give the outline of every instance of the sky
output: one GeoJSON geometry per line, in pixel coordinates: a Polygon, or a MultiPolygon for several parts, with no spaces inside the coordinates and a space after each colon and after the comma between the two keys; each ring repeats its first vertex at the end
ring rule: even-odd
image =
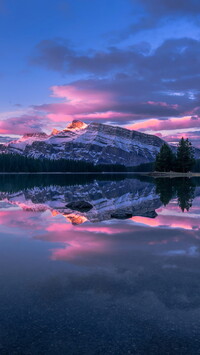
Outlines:
{"type": "Polygon", "coordinates": [[[95,121],[102,123],[116,125],[156,135],[172,143],[176,143],[182,136],[190,139],[196,147],[200,145],[200,0],[194,0],[41,0],[0,0],[0,135],[5,138],[30,132],[42,131],[49,133],[53,128],[64,129],[74,118],[88,123],[95,121]]]}

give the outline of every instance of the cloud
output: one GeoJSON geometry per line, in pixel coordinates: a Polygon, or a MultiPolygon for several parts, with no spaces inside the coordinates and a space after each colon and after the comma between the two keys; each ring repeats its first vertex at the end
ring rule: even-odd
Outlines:
{"type": "MultiPolygon", "coordinates": [[[[200,4],[198,0],[190,0],[192,1],[184,0],[159,0],[130,0],[133,6],[134,10],[134,14],[133,23],[123,30],[115,34],[115,41],[123,40],[142,31],[147,31],[155,28],[160,29],[170,23],[176,23],[178,21],[192,22],[199,26],[200,4]]],[[[170,27],[168,32],[170,33],[170,27]]]]}
{"type": "Polygon", "coordinates": [[[110,84],[106,91],[101,85],[101,81],[95,80],[89,81],[80,81],[69,84],[71,85],[53,86],[51,89],[53,98],[63,99],[63,102],[33,106],[31,109],[27,109],[27,114],[11,117],[0,122],[0,132],[4,133],[23,134],[29,132],[42,131],[40,130],[50,131],[55,123],[61,127],[68,122],[74,119],[77,119],[90,122],[94,120],[106,122],[112,122],[121,125],[127,125],[131,129],[160,131],[168,129],[172,129],[192,127],[199,127],[198,112],[198,108],[191,110],[191,114],[194,119],[180,117],[185,111],[181,105],[159,101],[136,101],[135,95],[127,95],[123,87],[117,86],[110,84]],[[178,118],[168,119],[177,115],[178,118]],[[132,122],[136,122],[131,125],[128,125],[132,122]],[[144,121],[145,118],[149,120],[144,121]]]}
{"type": "MultiPolygon", "coordinates": [[[[72,85],[86,91],[92,95],[92,91],[110,94],[118,95],[121,102],[127,102],[127,96],[133,102],[141,102],[152,101],[167,102],[170,104],[181,104],[193,108],[199,92],[200,60],[200,41],[186,38],[167,40],[153,52],[144,52],[137,46],[129,47],[123,50],[118,48],[111,47],[102,52],[87,53],[83,55],[74,50],[69,49],[68,45],[56,40],[42,42],[37,46],[36,51],[31,60],[31,64],[42,66],[49,69],[63,73],[76,74],[84,73],[84,76],[89,75],[90,79],[86,78],[72,83],[72,85]]],[[[68,96],[70,95],[68,85],[68,96]]],[[[59,90],[60,96],[62,87],[59,90]]]]}
{"type": "Polygon", "coordinates": [[[171,132],[171,134],[166,134],[163,138],[170,143],[170,142],[177,143],[182,137],[187,138],[193,143],[193,145],[199,148],[200,148],[200,131],[196,131],[192,129],[192,131],[190,132],[187,130],[186,132],[182,132],[178,133],[177,131],[171,132]]]}
{"type": "Polygon", "coordinates": [[[11,134],[22,135],[26,133],[30,133],[42,131],[45,125],[46,120],[43,117],[34,115],[25,115],[24,113],[24,115],[16,117],[12,117],[5,120],[1,120],[0,123],[0,133],[6,134],[10,133],[11,134]]]}
{"type": "Polygon", "coordinates": [[[65,67],[65,63],[66,63],[71,60],[75,54],[71,49],[69,49],[67,44],[62,40],[44,40],[37,44],[35,48],[37,55],[30,58],[30,64],[42,66],[46,66],[49,69],[57,71],[63,71],[65,67]]]}
{"type": "Polygon", "coordinates": [[[0,136],[0,144],[8,143],[9,142],[13,141],[13,137],[7,136],[0,136]]]}
{"type": "Polygon", "coordinates": [[[192,129],[200,127],[200,118],[196,119],[195,121],[191,119],[190,115],[189,117],[172,118],[167,120],[163,120],[163,121],[157,119],[153,119],[147,120],[143,122],[139,122],[129,126],[126,126],[130,129],[140,130],[143,131],[150,130],[154,131],[171,130],[183,129],[188,128],[192,128],[192,129]]]}
{"type": "Polygon", "coordinates": [[[177,143],[182,137],[190,139],[195,146],[200,147],[199,141],[200,135],[200,118],[196,116],[195,120],[190,116],[184,116],[186,117],[172,118],[165,120],[151,119],[134,123],[134,124],[125,126],[129,129],[137,130],[148,133],[155,134],[160,137],[169,142],[177,143]]]}
{"type": "Polygon", "coordinates": [[[155,79],[174,79],[183,78],[186,74],[194,75],[200,73],[199,64],[200,45],[198,40],[187,38],[181,38],[179,39],[168,39],[153,52],[149,51],[142,51],[140,46],[130,46],[123,49],[115,47],[109,47],[103,51],[98,51],[94,52],[88,51],[84,54],[79,53],[78,51],[72,50],[64,40],[46,40],[39,43],[35,48],[35,52],[29,60],[32,65],[42,66],[51,70],[68,73],[87,73],[97,75],[104,75],[105,77],[112,73],[122,73],[132,77],[138,80],[148,80],[149,77],[155,76],[155,79]]]}
{"type": "Polygon", "coordinates": [[[53,39],[51,40],[44,40],[37,44],[35,48],[35,53],[29,59],[29,63],[32,65],[37,65],[45,67],[49,69],[62,72],[79,73],[84,72],[93,73],[97,73],[101,74],[109,71],[113,71],[121,67],[125,68],[133,65],[135,60],[139,60],[140,57],[137,52],[137,48],[133,47],[129,49],[123,51],[118,49],[114,47],[110,47],[105,51],[99,51],[95,52],[90,50],[83,54],[75,50],[70,47],[69,43],[62,39],[53,39]]]}
{"type": "Polygon", "coordinates": [[[100,52],[96,51],[81,53],[70,46],[69,42],[59,39],[42,41],[37,45],[35,53],[31,59],[32,64],[42,66],[50,70],[78,75],[84,73],[83,78],[63,85],[55,85],[51,87],[52,103],[36,105],[18,115],[14,114],[7,122],[2,121],[0,125],[1,133],[11,133],[14,127],[17,133],[43,129],[50,130],[55,122],[59,127],[74,119],[86,120],[90,122],[94,120],[107,123],[113,123],[126,126],[131,124],[136,129],[147,131],[151,130],[159,134],[163,134],[162,130],[168,130],[192,128],[199,129],[198,120],[200,113],[200,92],[199,88],[200,66],[200,41],[188,38],[166,40],[154,51],[149,50],[148,46],[143,44],[122,49],[114,47],[110,47],[100,52]]]}
{"type": "Polygon", "coordinates": [[[66,121],[67,119],[98,120],[110,121],[122,124],[141,117],[148,116],[148,117],[157,116],[162,116],[167,117],[171,115],[179,115],[179,109],[178,105],[172,104],[168,104],[165,102],[156,102],[152,101],[142,102],[134,102],[134,97],[130,95],[126,98],[121,95],[110,88],[110,90],[105,91],[100,88],[94,86],[98,83],[92,81],[88,82],[76,82],[70,85],[55,86],[51,88],[53,93],[52,96],[59,98],[64,98],[65,102],[61,103],[47,104],[32,107],[36,110],[46,112],[48,118],[54,121],[66,121]]]}

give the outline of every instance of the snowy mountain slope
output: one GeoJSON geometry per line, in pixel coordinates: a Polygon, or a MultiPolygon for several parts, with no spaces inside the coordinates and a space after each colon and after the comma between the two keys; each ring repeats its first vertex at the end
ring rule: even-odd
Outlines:
{"type": "MultiPolygon", "coordinates": [[[[50,135],[43,133],[28,134],[17,140],[1,146],[1,152],[22,154],[26,156],[38,158],[60,159],[60,158],[76,160],[83,160],[97,164],[122,164],[128,166],[135,166],[144,163],[148,163],[154,161],[157,154],[164,141],[156,136],[146,134],[136,131],[129,130],[124,128],[97,123],[92,123],[88,125],[79,121],[73,121],[68,127],[61,131],[54,129],[50,135]]],[[[196,157],[200,159],[200,150],[196,149],[196,157]]]]}

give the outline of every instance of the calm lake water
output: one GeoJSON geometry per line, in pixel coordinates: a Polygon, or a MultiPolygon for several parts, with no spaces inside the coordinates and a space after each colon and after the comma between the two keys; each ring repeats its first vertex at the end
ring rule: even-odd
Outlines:
{"type": "Polygon", "coordinates": [[[81,175],[11,175],[0,176],[0,354],[169,354],[200,354],[200,183],[200,179],[153,179],[141,176],[81,175]]]}

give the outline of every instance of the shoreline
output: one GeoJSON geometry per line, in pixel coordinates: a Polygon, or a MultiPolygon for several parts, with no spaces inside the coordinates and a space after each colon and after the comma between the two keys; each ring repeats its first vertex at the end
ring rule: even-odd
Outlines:
{"type": "Polygon", "coordinates": [[[135,175],[135,174],[139,175],[146,174],[148,173],[134,172],[0,172],[0,175],[80,175],[89,175],[87,174],[94,175],[92,174],[98,175],[115,174],[119,175],[120,174],[130,174],[135,175]]]}
{"type": "Polygon", "coordinates": [[[200,173],[189,172],[187,173],[171,172],[149,172],[144,174],[152,177],[167,177],[171,178],[178,177],[200,177],[200,173]]]}
{"type": "Polygon", "coordinates": [[[198,173],[189,172],[189,173],[168,172],[0,172],[0,175],[89,175],[87,174],[94,175],[127,175],[141,175],[153,177],[168,177],[172,178],[177,177],[200,177],[200,172],[198,173]]]}

